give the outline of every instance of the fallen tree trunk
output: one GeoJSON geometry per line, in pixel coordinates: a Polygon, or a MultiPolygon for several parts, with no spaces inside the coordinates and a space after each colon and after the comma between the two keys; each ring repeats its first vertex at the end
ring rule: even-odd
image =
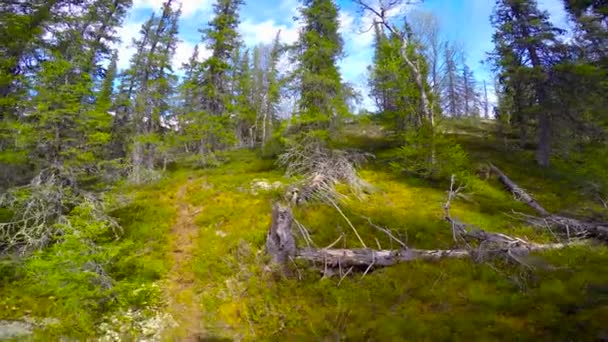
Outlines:
{"type": "Polygon", "coordinates": [[[304,260],[334,268],[339,267],[353,267],[364,269],[367,267],[385,267],[418,260],[423,261],[438,261],[442,259],[455,259],[470,258],[477,260],[481,254],[492,257],[507,256],[513,256],[522,257],[527,255],[532,252],[549,250],[560,249],[576,245],[584,244],[584,242],[576,243],[534,244],[514,246],[488,250],[469,249],[425,250],[408,248],[397,250],[352,249],[320,249],[308,248],[296,250],[296,260],[304,260]]]}
{"type": "Polygon", "coordinates": [[[565,235],[568,239],[573,238],[593,238],[605,241],[608,241],[608,223],[590,222],[568,217],[553,214],[548,211],[519,186],[505,175],[502,171],[490,163],[491,170],[497,175],[499,179],[517,199],[525,203],[540,214],[541,217],[537,217],[524,215],[526,221],[531,224],[538,227],[543,227],[557,229],[560,234],[565,235]]]}
{"type": "Polygon", "coordinates": [[[542,216],[548,216],[551,214],[543,207],[531,196],[514,182],[505,175],[502,171],[492,164],[489,164],[491,170],[497,175],[501,183],[506,186],[515,197],[519,200],[525,203],[529,206],[535,210],[542,216]]]}
{"type": "Polygon", "coordinates": [[[578,243],[534,244],[518,238],[514,238],[500,233],[492,233],[477,229],[471,232],[464,232],[464,237],[481,241],[479,248],[461,249],[431,250],[417,249],[405,247],[397,250],[378,250],[366,248],[351,249],[307,248],[297,249],[292,231],[293,215],[289,207],[277,204],[273,207],[272,222],[267,238],[266,247],[267,253],[271,255],[272,262],[278,264],[286,264],[290,259],[303,260],[322,265],[326,268],[337,268],[352,267],[358,270],[368,270],[374,267],[385,267],[416,260],[427,261],[436,261],[448,258],[458,259],[470,257],[475,260],[479,260],[483,257],[509,257],[517,260],[533,251],[560,249],[578,243]],[[484,248],[480,247],[485,243],[484,248]]]}
{"type": "Polygon", "coordinates": [[[391,266],[400,263],[418,260],[434,261],[446,258],[462,258],[471,256],[469,251],[463,249],[447,250],[422,250],[416,249],[386,250],[362,249],[323,249],[305,248],[297,251],[296,255],[296,259],[305,260],[326,265],[330,267],[349,267],[353,266],[358,267],[366,267],[371,266],[382,267],[391,266]]]}

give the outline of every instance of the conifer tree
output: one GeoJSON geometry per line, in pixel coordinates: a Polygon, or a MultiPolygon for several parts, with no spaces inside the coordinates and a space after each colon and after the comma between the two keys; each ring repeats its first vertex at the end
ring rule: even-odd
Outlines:
{"type": "Polygon", "coordinates": [[[142,178],[150,171],[154,169],[157,158],[157,149],[162,143],[163,123],[166,123],[170,106],[169,100],[172,96],[176,80],[171,65],[171,61],[176,49],[178,28],[178,20],[181,12],[172,8],[172,0],[164,3],[161,16],[157,17],[153,14],[149,20],[142,26],[141,38],[134,42],[137,49],[136,54],[132,57],[130,69],[126,73],[121,91],[126,93],[122,95],[122,100],[123,111],[128,110],[133,127],[133,144],[131,149],[132,177],[133,181],[138,183],[146,179],[142,178]]]}
{"type": "Polygon", "coordinates": [[[445,82],[443,90],[444,94],[442,98],[444,101],[443,105],[447,113],[452,116],[460,116],[462,111],[460,106],[461,104],[461,95],[458,89],[459,82],[457,58],[458,52],[455,46],[447,43],[444,52],[445,78],[445,82]]]}
{"type": "Polygon", "coordinates": [[[582,0],[563,0],[566,10],[575,24],[577,33],[575,42],[578,48],[581,57],[587,60],[596,61],[602,61],[604,68],[608,68],[608,2],[604,1],[582,0]]]}
{"type": "Polygon", "coordinates": [[[278,65],[283,49],[280,39],[280,30],[271,45],[258,47],[257,52],[257,56],[254,56],[254,103],[257,109],[258,117],[256,120],[256,126],[260,124],[259,137],[263,149],[273,133],[273,130],[279,120],[278,115],[278,108],[281,96],[282,81],[279,74],[278,65]]]}
{"type": "MultiPolygon", "coordinates": [[[[550,69],[556,64],[556,54],[555,50],[560,44],[557,37],[561,32],[551,24],[547,13],[539,10],[536,0],[498,0],[492,18],[492,23],[496,29],[493,39],[495,46],[492,56],[503,81],[506,87],[517,87],[521,88],[522,84],[528,84],[532,93],[533,103],[535,110],[529,112],[538,123],[538,145],[536,158],[538,163],[543,166],[548,166],[551,153],[552,120],[549,110],[552,106],[547,82],[550,69]]],[[[519,102],[523,96],[516,91],[512,102],[519,102]]],[[[525,113],[517,113],[521,115],[525,113]]]]}
{"type": "Polygon", "coordinates": [[[322,136],[327,134],[327,129],[337,130],[340,119],[348,113],[342,81],[337,64],[343,54],[343,41],[339,33],[338,7],[333,0],[303,0],[303,6],[300,10],[300,19],[303,25],[297,45],[299,66],[296,72],[299,84],[298,120],[304,132],[315,132],[322,136]]]}
{"type": "Polygon", "coordinates": [[[55,23],[48,28],[53,34],[53,40],[48,46],[44,61],[40,62],[40,71],[37,75],[34,83],[32,104],[35,109],[28,119],[30,125],[39,134],[33,135],[34,158],[42,168],[50,166],[56,169],[73,168],[87,168],[101,157],[109,138],[108,131],[111,118],[107,111],[99,111],[96,102],[98,98],[96,83],[103,82],[99,75],[108,74],[97,64],[109,58],[109,44],[116,40],[115,30],[122,21],[131,1],[107,1],[99,0],[70,6],[68,11],[58,11],[54,18],[55,23]]]}
{"type": "Polygon", "coordinates": [[[236,117],[236,136],[242,146],[253,146],[255,143],[256,132],[255,131],[255,122],[257,114],[254,102],[253,77],[250,61],[250,54],[248,49],[245,49],[240,53],[235,54],[234,63],[234,78],[232,82],[234,87],[234,110],[236,117]]]}
{"type": "Polygon", "coordinates": [[[461,92],[463,115],[468,116],[479,116],[479,109],[478,105],[479,101],[479,96],[477,90],[477,83],[473,72],[469,66],[465,63],[464,63],[460,80],[460,92],[461,92]]]}
{"type": "Polygon", "coordinates": [[[233,123],[230,117],[231,103],[233,103],[233,95],[231,91],[230,77],[234,70],[233,57],[240,45],[239,36],[237,29],[239,24],[239,7],[243,4],[243,0],[217,0],[213,7],[214,17],[209,23],[207,29],[201,30],[203,41],[211,52],[211,56],[200,65],[200,78],[197,82],[201,88],[201,96],[199,100],[202,104],[201,109],[196,118],[198,125],[201,142],[199,148],[201,154],[221,148],[232,143],[234,139],[233,123]]]}
{"type": "MultiPolygon", "coordinates": [[[[374,62],[370,69],[370,83],[372,94],[385,118],[401,133],[408,128],[419,128],[425,119],[421,109],[420,93],[415,81],[401,54],[401,40],[393,34],[387,36],[380,25],[375,25],[375,47],[374,62]]],[[[413,51],[409,51],[410,57],[415,58],[413,51]]]]}

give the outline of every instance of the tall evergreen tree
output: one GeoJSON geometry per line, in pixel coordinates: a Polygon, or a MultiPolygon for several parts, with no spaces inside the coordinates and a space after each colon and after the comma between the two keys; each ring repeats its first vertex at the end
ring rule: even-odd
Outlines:
{"type": "Polygon", "coordinates": [[[239,36],[237,30],[239,23],[239,7],[243,4],[243,0],[217,0],[213,7],[214,11],[214,17],[209,23],[207,28],[201,31],[203,35],[203,41],[207,44],[207,48],[211,51],[211,55],[201,66],[199,83],[202,91],[200,100],[202,104],[202,111],[197,119],[202,124],[198,125],[202,129],[200,133],[201,137],[200,152],[205,153],[222,147],[232,142],[233,138],[232,123],[230,117],[230,107],[234,96],[231,92],[230,76],[234,71],[233,57],[240,45],[239,36]]]}
{"type": "MultiPolygon", "coordinates": [[[[421,110],[421,96],[415,80],[401,54],[401,39],[392,34],[387,36],[381,26],[375,25],[375,51],[373,63],[370,69],[370,82],[371,94],[374,98],[381,112],[398,131],[402,132],[407,128],[419,128],[425,120],[424,115],[421,110]]],[[[416,58],[413,51],[408,51],[412,59],[416,58]]]]}
{"type": "Polygon", "coordinates": [[[32,103],[35,109],[27,120],[38,133],[32,142],[41,167],[50,166],[60,169],[67,167],[86,167],[100,158],[108,139],[109,122],[111,118],[107,111],[99,111],[96,103],[99,98],[98,86],[106,73],[98,64],[110,57],[110,43],[117,40],[115,30],[122,22],[131,1],[107,1],[100,0],[75,4],[57,12],[56,23],[48,27],[53,36],[34,82],[32,103]]]}
{"type": "Polygon", "coordinates": [[[140,40],[134,41],[137,52],[132,58],[130,68],[126,73],[127,77],[123,79],[124,85],[121,90],[127,93],[122,95],[133,126],[134,137],[131,152],[131,161],[133,166],[132,177],[135,182],[141,182],[147,170],[153,170],[157,159],[156,151],[162,140],[163,123],[167,123],[167,118],[170,107],[169,100],[172,96],[176,79],[171,66],[171,61],[177,45],[178,21],[181,12],[172,8],[172,0],[164,3],[161,16],[157,18],[154,14],[142,27],[140,40]]]}
{"type": "Polygon", "coordinates": [[[599,0],[563,0],[566,10],[575,24],[577,33],[575,42],[583,59],[595,61],[602,61],[605,68],[608,68],[608,2],[599,0]]]}
{"type": "Polygon", "coordinates": [[[324,132],[330,128],[334,130],[338,127],[340,119],[347,114],[347,109],[342,81],[337,64],[339,60],[343,55],[343,41],[338,31],[340,26],[338,8],[334,0],[303,0],[303,6],[300,10],[300,19],[303,24],[297,45],[299,66],[297,72],[300,96],[298,107],[298,119],[305,131],[311,131],[324,132]]]}
{"type": "MultiPolygon", "coordinates": [[[[547,84],[549,72],[556,62],[555,48],[560,45],[557,37],[561,32],[551,24],[547,13],[539,10],[536,0],[497,0],[496,5],[492,19],[492,23],[496,29],[493,39],[495,46],[492,56],[503,81],[506,87],[517,87],[521,89],[522,84],[529,84],[533,93],[534,110],[527,115],[533,115],[538,123],[538,145],[536,158],[539,165],[548,166],[551,153],[552,120],[550,112],[551,100],[547,84]]],[[[513,101],[517,102],[521,100],[522,95],[515,91],[513,101]]]]}
{"type": "Polygon", "coordinates": [[[235,54],[234,62],[235,64],[234,69],[235,69],[233,82],[234,92],[234,110],[236,118],[236,136],[242,146],[248,145],[252,147],[255,143],[256,132],[255,134],[255,123],[257,115],[254,100],[254,82],[250,60],[250,54],[248,48],[239,53],[235,54]]]}
{"type": "Polygon", "coordinates": [[[461,92],[463,115],[469,116],[473,115],[478,117],[479,111],[478,103],[479,103],[476,80],[473,72],[468,65],[464,63],[460,80],[460,92],[461,92]]]}
{"type": "Polygon", "coordinates": [[[459,83],[458,66],[457,58],[458,56],[458,52],[455,46],[448,43],[447,42],[444,51],[445,78],[442,97],[445,110],[450,116],[460,116],[462,111],[460,106],[462,102],[458,87],[459,83]]]}

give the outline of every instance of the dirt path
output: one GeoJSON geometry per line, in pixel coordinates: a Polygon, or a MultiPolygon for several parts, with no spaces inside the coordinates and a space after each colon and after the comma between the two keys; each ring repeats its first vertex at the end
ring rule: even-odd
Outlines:
{"type": "Polygon", "coordinates": [[[196,290],[195,281],[195,275],[193,269],[193,262],[198,241],[199,229],[195,223],[195,216],[203,210],[186,203],[187,191],[192,182],[190,181],[180,187],[175,197],[175,206],[177,210],[177,217],[170,234],[171,242],[170,254],[173,265],[166,279],[165,292],[167,297],[168,311],[176,321],[177,326],[164,334],[168,341],[199,341],[204,332],[201,308],[200,297],[196,290]]]}

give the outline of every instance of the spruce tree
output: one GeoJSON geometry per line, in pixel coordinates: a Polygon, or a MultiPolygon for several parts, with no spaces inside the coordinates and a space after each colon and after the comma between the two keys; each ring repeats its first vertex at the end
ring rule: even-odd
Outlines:
{"type": "Polygon", "coordinates": [[[479,116],[479,109],[478,105],[479,101],[479,96],[477,90],[477,83],[473,72],[469,66],[465,63],[464,63],[460,80],[460,88],[462,103],[461,107],[463,110],[463,115],[468,116],[479,116]]]}
{"type": "MultiPolygon", "coordinates": [[[[539,10],[536,0],[498,0],[491,21],[496,30],[493,39],[495,47],[492,57],[506,87],[522,89],[522,84],[528,84],[534,101],[534,108],[526,114],[532,115],[538,124],[538,145],[536,157],[537,162],[543,166],[548,166],[551,153],[552,122],[549,110],[552,106],[549,91],[547,84],[549,72],[556,62],[555,50],[560,44],[557,37],[561,32],[551,24],[547,13],[539,10]]],[[[512,103],[520,102],[524,96],[520,91],[515,91],[512,103]]]]}
{"type": "MultiPolygon", "coordinates": [[[[375,50],[373,64],[370,68],[370,82],[371,94],[374,98],[384,118],[399,132],[403,132],[409,128],[420,128],[426,120],[425,116],[421,109],[422,105],[421,95],[414,76],[403,57],[402,52],[402,43],[399,37],[391,33],[387,36],[383,29],[380,25],[375,25],[375,50]]],[[[411,49],[407,52],[410,59],[415,60],[422,57],[411,49]]]]}
{"type": "Polygon", "coordinates": [[[211,52],[211,56],[201,64],[200,78],[198,82],[201,88],[201,95],[200,99],[202,106],[197,119],[199,123],[201,142],[199,149],[202,154],[227,146],[234,141],[233,124],[230,117],[230,107],[233,102],[233,95],[231,91],[230,77],[234,70],[234,66],[231,62],[236,51],[240,45],[239,36],[237,29],[239,24],[239,8],[243,4],[243,0],[218,0],[213,7],[214,17],[209,23],[207,28],[201,31],[203,35],[203,40],[211,52]]]}
{"type": "Polygon", "coordinates": [[[343,41],[339,33],[338,7],[333,0],[303,0],[303,6],[300,10],[300,19],[303,24],[297,45],[299,66],[296,72],[299,84],[298,120],[301,128],[305,132],[318,134],[327,137],[328,130],[336,130],[342,117],[348,113],[342,81],[337,64],[343,54],[343,41]]]}
{"type": "Polygon", "coordinates": [[[455,46],[447,43],[444,50],[445,80],[442,99],[444,100],[443,106],[449,115],[457,117],[461,115],[462,111],[461,106],[461,94],[458,89],[459,82],[457,58],[458,52],[455,46]]]}
{"type": "Polygon", "coordinates": [[[171,61],[177,45],[178,23],[180,11],[172,8],[172,1],[168,0],[163,6],[161,17],[153,15],[142,27],[140,39],[134,42],[137,49],[136,54],[132,57],[130,69],[126,73],[121,90],[121,111],[129,113],[132,125],[133,139],[131,151],[132,180],[137,183],[144,181],[147,173],[154,169],[158,157],[157,150],[162,145],[163,124],[168,121],[170,106],[169,101],[173,95],[176,79],[171,66],[171,61]]]}
{"type": "Polygon", "coordinates": [[[233,93],[234,95],[234,112],[236,116],[236,136],[239,141],[241,146],[253,146],[255,143],[256,132],[255,131],[255,123],[257,114],[254,102],[253,75],[251,69],[249,49],[245,49],[240,53],[235,54],[234,63],[234,78],[232,82],[234,87],[233,93]]]}

